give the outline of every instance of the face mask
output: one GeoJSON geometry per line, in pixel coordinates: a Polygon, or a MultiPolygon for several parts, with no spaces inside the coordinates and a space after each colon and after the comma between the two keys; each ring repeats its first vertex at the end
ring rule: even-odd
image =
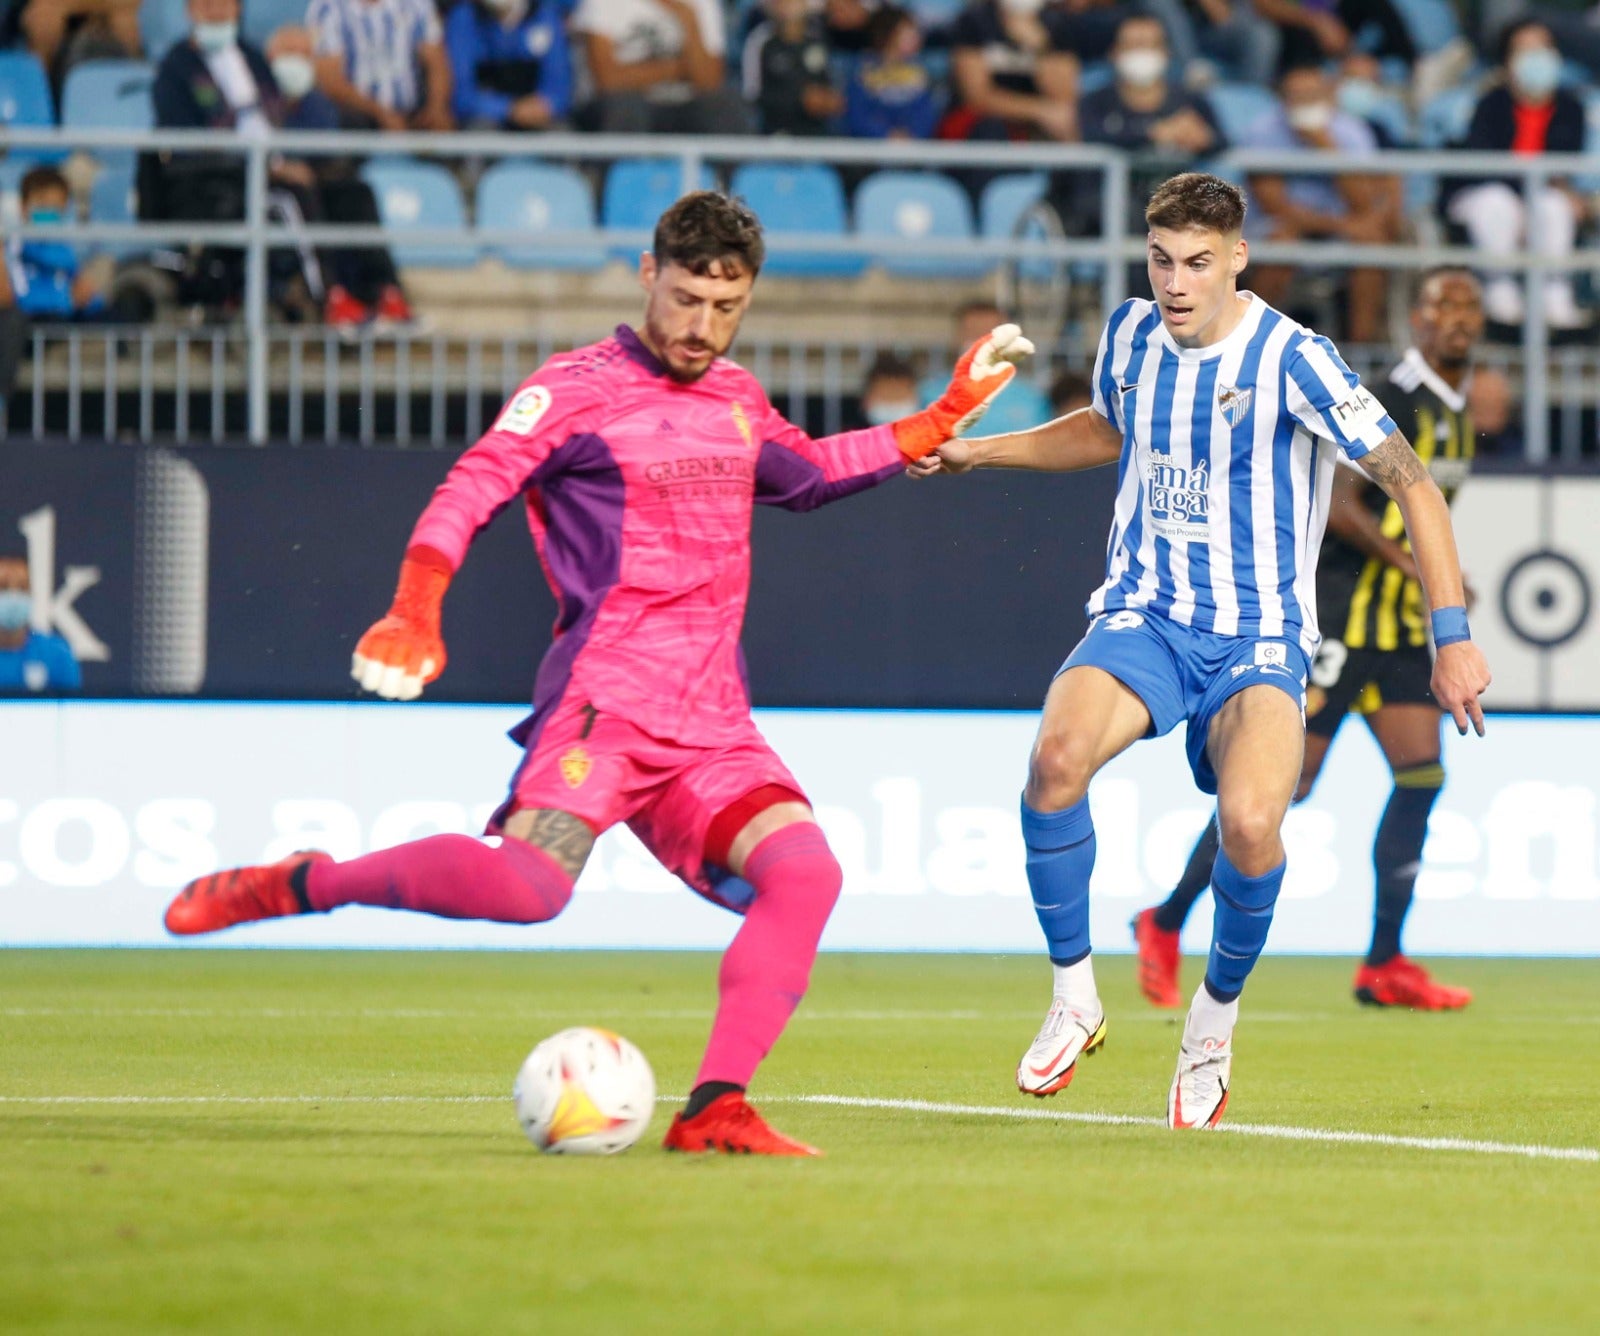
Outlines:
{"type": "Polygon", "coordinates": [[[1010,14],[1022,16],[1033,16],[1038,14],[1043,7],[1045,0],[1001,0],[1001,8],[1010,14]]]}
{"type": "Polygon", "coordinates": [[[1368,118],[1375,114],[1385,101],[1385,96],[1379,85],[1368,79],[1350,79],[1341,84],[1338,91],[1338,101],[1340,108],[1349,114],[1364,119],[1368,118]]]}
{"type": "Polygon", "coordinates": [[[235,20],[209,23],[195,23],[193,30],[193,35],[196,46],[203,52],[210,54],[217,54],[237,44],[238,24],[235,20]]]}
{"type": "Polygon", "coordinates": [[[1304,133],[1314,133],[1327,130],[1333,120],[1334,108],[1331,103],[1318,102],[1298,105],[1289,109],[1287,115],[1288,123],[1293,130],[1304,133]]]}
{"type": "Polygon", "coordinates": [[[311,91],[315,81],[314,68],[309,58],[298,54],[285,54],[274,58],[270,63],[274,79],[284,97],[291,101],[298,101],[311,91]]]}
{"type": "Polygon", "coordinates": [[[53,208],[39,208],[28,211],[28,221],[33,224],[44,225],[55,225],[63,223],[63,214],[61,210],[53,208]]]}
{"type": "Polygon", "coordinates": [[[1147,48],[1127,51],[1117,56],[1114,65],[1117,78],[1121,81],[1137,87],[1147,87],[1157,83],[1164,77],[1168,63],[1167,55],[1162,51],[1147,48]]]}
{"type": "Polygon", "coordinates": [[[883,401],[866,406],[865,415],[872,426],[885,426],[917,412],[917,404],[913,401],[883,401]]]}
{"type": "Polygon", "coordinates": [[[1553,92],[1560,84],[1562,69],[1562,59],[1557,51],[1546,47],[1521,52],[1510,61],[1510,72],[1513,80],[1520,89],[1533,96],[1540,97],[1553,92]]]}
{"type": "Polygon", "coordinates": [[[0,631],[14,632],[28,625],[31,613],[31,596],[27,591],[13,590],[0,591],[0,631]]]}

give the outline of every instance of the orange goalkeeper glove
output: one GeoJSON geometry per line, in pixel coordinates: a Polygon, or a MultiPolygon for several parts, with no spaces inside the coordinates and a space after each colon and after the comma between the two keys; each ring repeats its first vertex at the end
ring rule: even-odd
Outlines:
{"type": "Polygon", "coordinates": [[[929,407],[892,424],[900,450],[910,460],[922,459],[947,441],[968,431],[1016,374],[1016,363],[1034,352],[1034,347],[1015,324],[1001,324],[967,350],[957,363],[950,382],[942,395],[929,407]]]}
{"type": "Polygon", "coordinates": [[[359,641],[352,659],[352,675],[363,688],[387,699],[412,700],[420,696],[423,685],[437,679],[447,663],[440,629],[441,603],[454,571],[444,555],[424,545],[407,550],[401,568],[397,589],[389,613],[369,629],[359,641]]]}

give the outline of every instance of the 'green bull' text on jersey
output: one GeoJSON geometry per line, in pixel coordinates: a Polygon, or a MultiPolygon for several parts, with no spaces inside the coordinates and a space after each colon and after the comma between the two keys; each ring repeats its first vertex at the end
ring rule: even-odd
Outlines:
{"type": "Polygon", "coordinates": [[[1234,330],[1212,347],[1181,348],[1166,331],[1154,301],[1128,300],[1113,314],[1102,337],[1094,374],[1093,407],[1123,434],[1115,510],[1108,542],[1106,579],[1086,606],[1091,616],[1129,607],[1219,635],[1294,639],[1311,655],[1318,645],[1315,568],[1326,522],[1337,450],[1354,460],[1381,444],[1396,428],[1384,407],[1359,381],[1330,342],[1245,292],[1248,307],[1234,330]]]}

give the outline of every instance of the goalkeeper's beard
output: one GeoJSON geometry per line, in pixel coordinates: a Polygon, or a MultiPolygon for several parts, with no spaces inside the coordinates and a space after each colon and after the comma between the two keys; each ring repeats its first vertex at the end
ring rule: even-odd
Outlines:
{"type": "Polygon", "coordinates": [[[692,341],[670,336],[653,321],[647,317],[644,331],[645,341],[657,357],[669,377],[677,382],[687,384],[696,382],[708,371],[715,360],[727,352],[737,334],[737,327],[727,341],[719,347],[709,341],[692,341]],[[695,354],[698,358],[694,364],[686,367],[674,361],[674,352],[685,354],[695,354]]]}

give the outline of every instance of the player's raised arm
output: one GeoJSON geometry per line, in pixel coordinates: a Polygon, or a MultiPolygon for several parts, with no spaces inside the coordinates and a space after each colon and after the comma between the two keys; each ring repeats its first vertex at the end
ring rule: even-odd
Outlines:
{"type": "Polygon", "coordinates": [[[1395,429],[1377,448],[1360,457],[1359,464],[1396,504],[1403,519],[1420,580],[1430,607],[1436,655],[1431,688],[1440,706],[1451,715],[1460,734],[1466,734],[1469,723],[1481,737],[1484,732],[1484,719],[1479,699],[1492,680],[1485,659],[1470,637],[1464,584],[1446,500],[1402,433],[1395,429]]]}
{"type": "Polygon", "coordinates": [[[950,440],[926,459],[913,464],[909,471],[913,477],[926,477],[941,473],[961,474],[976,468],[1008,468],[1053,472],[1077,471],[1113,462],[1122,454],[1122,433],[1093,407],[1080,409],[1028,431],[997,436],[950,440]]]}
{"type": "Polygon", "coordinates": [[[1016,325],[1001,325],[971,346],[959,359],[946,390],[931,406],[885,426],[814,439],[785,420],[768,404],[761,424],[762,443],[757,474],[756,502],[804,511],[867,488],[900,472],[909,462],[914,473],[916,463],[977,422],[1016,374],[1016,365],[1034,350],[1016,325]]]}
{"type": "Polygon", "coordinates": [[[530,380],[511,398],[490,430],[455,462],[415,525],[403,559],[396,591],[389,612],[362,636],[352,657],[352,675],[362,688],[391,700],[413,700],[445,670],[446,654],[441,631],[442,598],[476,534],[551,463],[556,449],[573,435],[575,421],[584,409],[583,396],[567,384],[556,388],[530,380]]]}

